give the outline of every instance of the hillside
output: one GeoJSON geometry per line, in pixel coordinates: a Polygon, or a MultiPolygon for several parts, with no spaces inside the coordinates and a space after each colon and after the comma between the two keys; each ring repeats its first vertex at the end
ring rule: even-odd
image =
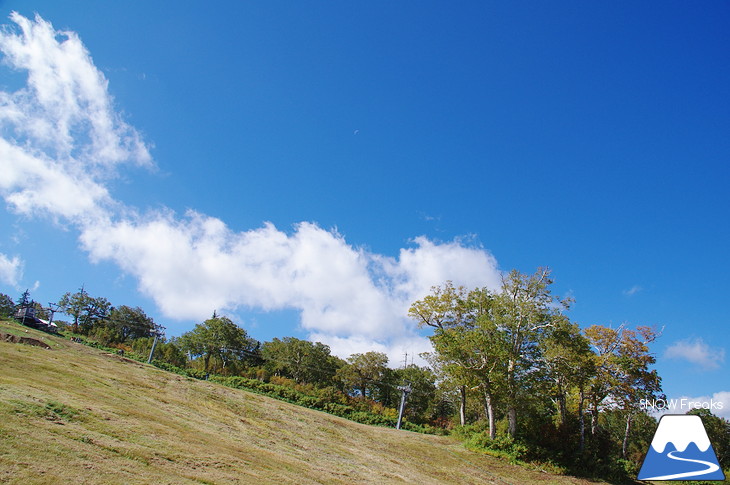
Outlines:
{"type": "Polygon", "coordinates": [[[157,484],[216,483],[417,483],[421,484],[464,483],[561,483],[588,484],[585,480],[551,475],[508,464],[495,458],[468,451],[455,440],[363,425],[240,390],[175,375],[128,359],[2,321],[0,333],[34,338],[47,344],[51,349],[0,340],[0,483],[153,483],[157,484]]]}

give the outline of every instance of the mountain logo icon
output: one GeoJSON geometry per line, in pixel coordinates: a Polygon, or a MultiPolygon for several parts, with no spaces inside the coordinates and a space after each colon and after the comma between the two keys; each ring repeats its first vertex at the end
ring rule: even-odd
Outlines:
{"type": "Polygon", "coordinates": [[[700,417],[696,415],[663,415],[661,419],[639,473],[638,480],[694,480],[723,481],[725,477],[700,417]]]}

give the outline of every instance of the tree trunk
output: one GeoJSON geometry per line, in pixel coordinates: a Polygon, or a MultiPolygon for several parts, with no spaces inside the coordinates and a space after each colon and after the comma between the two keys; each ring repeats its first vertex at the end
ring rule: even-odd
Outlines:
{"type": "Polygon", "coordinates": [[[517,424],[517,410],[514,403],[510,403],[508,410],[508,434],[514,438],[516,434],[517,424]]]}
{"type": "Polygon", "coordinates": [[[496,431],[494,411],[494,407],[491,393],[487,386],[484,389],[484,402],[486,414],[488,418],[489,428],[489,433],[490,439],[495,439],[496,435],[496,431]]]}
{"type": "Polygon", "coordinates": [[[598,406],[596,402],[592,402],[591,423],[591,433],[594,437],[596,435],[598,426],[598,406]]]}
{"type": "Polygon", "coordinates": [[[626,424],[625,433],[622,445],[622,456],[624,459],[626,458],[629,438],[633,416],[630,412],[627,417],[626,424]]]}
{"type": "Polygon", "coordinates": [[[462,426],[466,424],[466,387],[461,385],[460,390],[460,423],[462,426]]]}
{"type": "Polygon", "coordinates": [[[558,406],[560,421],[561,425],[566,423],[567,412],[566,397],[565,393],[561,391],[561,392],[558,398],[558,406]]]}
{"type": "Polygon", "coordinates": [[[507,414],[508,420],[508,434],[514,438],[516,434],[517,424],[517,411],[516,406],[517,384],[515,381],[516,361],[509,359],[507,368],[508,378],[507,377],[508,395],[508,399],[509,401],[507,414]]]}
{"type": "Polygon", "coordinates": [[[578,408],[580,429],[580,450],[582,454],[585,447],[585,420],[583,408],[584,406],[584,393],[581,388],[579,396],[579,404],[578,408]]]}

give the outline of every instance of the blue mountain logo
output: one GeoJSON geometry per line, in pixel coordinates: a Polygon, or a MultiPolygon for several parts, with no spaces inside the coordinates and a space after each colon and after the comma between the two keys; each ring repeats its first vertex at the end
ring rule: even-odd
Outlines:
{"type": "Polygon", "coordinates": [[[724,480],[725,478],[700,417],[696,415],[664,415],[661,419],[639,473],[638,480],[724,480]]]}

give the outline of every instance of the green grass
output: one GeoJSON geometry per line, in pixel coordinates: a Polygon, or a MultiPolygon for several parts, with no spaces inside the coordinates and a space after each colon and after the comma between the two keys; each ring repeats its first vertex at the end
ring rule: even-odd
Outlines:
{"type": "Polygon", "coordinates": [[[586,484],[591,482],[528,469],[468,450],[453,438],[433,436],[364,425],[255,394],[173,374],[107,352],[23,328],[13,323],[0,322],[0,332],[18,331],[49,343],[51,350],[0,341],[0,482],[19,484],[94,483],[216,484],[239,483],[417,483],[422,484],[467,483],[565,483],[586,484]]]}

